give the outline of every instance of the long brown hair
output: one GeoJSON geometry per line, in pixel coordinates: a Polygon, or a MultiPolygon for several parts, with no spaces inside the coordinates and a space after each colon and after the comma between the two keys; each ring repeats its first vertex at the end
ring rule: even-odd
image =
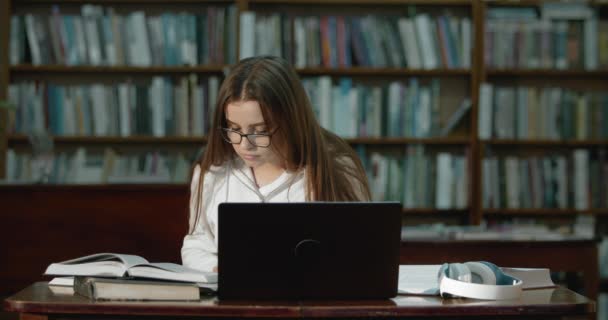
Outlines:
{"type": "MultiPolygon", "coordinates": [[[[298,76],[293,68],[282,58],[267,56],[245,58],[235,65],[221,85],[219,92],[206,150],[194,166],[200,165],[199,187],[197,191],[196,212],[198,220],[204,174],[213,166],[221,166],[236,156],[233,147],[223,139],[219,129],[226,126],[225,113],[226,106],[231,103],[241,101],[257,101],[261,108],[264,119],[268,128],[276,128],[271,146],[277,154],[283,158],[287,170],[295,172],[305,168],[306,188],[306,201],[362,201],[370,199],[370,193],[365,172],[359,158],[348,144],[338,136],[321,127],[315,117],[311,104],[298,76]]],[[[195,223],[190,227],[194,230],[195,223]]]]}

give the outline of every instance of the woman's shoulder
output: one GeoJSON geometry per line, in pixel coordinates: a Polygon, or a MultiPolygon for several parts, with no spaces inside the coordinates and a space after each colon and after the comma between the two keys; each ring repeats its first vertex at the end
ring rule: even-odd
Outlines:
{"type": "MultiPolygon", "coordinates": [[[[204,172],[203,177],[204,184],[208,185],[209,184],[213,184],[219,179],[225,176],[225,175],[229,169],[229,164],[224,164],[222,165],[212,165],[204,172]]],[[[196,164],[193,170],[192,178],[192,182],[191,184],[193,188],[199,184],[200,178],[202,169],[200,164],[196,164]]]]}

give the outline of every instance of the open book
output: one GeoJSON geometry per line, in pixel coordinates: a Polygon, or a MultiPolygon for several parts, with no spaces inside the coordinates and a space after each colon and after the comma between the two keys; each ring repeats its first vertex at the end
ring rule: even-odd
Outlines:
{"type": "MultiPolygon", "coordinates": [[[[399,265],[399,273],[398,294],[425,295],[439,295],[439,289],[440,285],[439,280],[439,271],[442,265],[399,265]]],[[[531,289],[552,287],[556,287],[550,276],[550,270],[545,268],[503,268],[499,269],[504,273],[512,277],[522,281],[522,290],[531,289]]]]}
{"type": "Polygon", "coordinates": [[[134,255],[110,253],[100,253],[56,263],[53,263],[48,266],[44,274],[58,276],[87,276],[123,278],[130,277],[156,279],[174,281],[202,283],[202,284],[217,283],[217,273],[211,272],[203,272],[172,263],[151,263],[142,257],[134,255]]]}

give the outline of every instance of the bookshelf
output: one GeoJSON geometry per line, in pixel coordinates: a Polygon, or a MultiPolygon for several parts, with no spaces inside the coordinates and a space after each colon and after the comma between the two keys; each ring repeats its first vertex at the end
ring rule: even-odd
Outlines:
{"type": "MultiPolygon", "coordinates": [[[[470,67],[463,67],[457,64],[446,67],[441,60],[435,68],[365,65],[337,66],[313,65],[297,66],[296,71],[304,79],[330,78],[334,87],[343,78],[352,79],[353,85],[386,86],[396,80],[409,87],[408,79],[416,78],[423,88],[436,79],[441,85],[441,94],[453,102],[466,97],[471,100],[471,110],[456,129],[444,138],[435,134],[422,137],[414,136],[350,137],[346,140],[356,149],[363,148],[367,152],[383,152],[400,155],[407,146],[423,146],[425,155],[432,158],[443,151],[465,157],[468,195],[466,208],[441,209],[430,207],[408,208],[403,210],[404,215],[438,216],[463,215],[467,224],[479,224],[485,217],[550,216],[564,216],[584,213],[600,217],[608,215],[606,208],[591,208],[586,210],[541,208],[529,209],[483,208],[483,160],[490,153],[505,155],[512,153],[523,155],[547,152],[570,152],[577,149],[591,150],[593,156],[599,150],[608,147],[608,140],[603,138],[575,139],[511,139],[492,137],[485,139],[478,137],[480,87],[482,83],[535,86],[544,81],[578,90],[590,87],[596,90],[608,90],[604,80],[608,75],[608,68],[592,70],[574,69],[536,68],[532,69],[491,67],[484,64],[486,20],[489,9],[498,7],[538,8],[544,1],[410,0],[182,0],[170,2],[176,6],[169,9],[165,0],[97,0],[93,1],[73,0],[12,0],[0,4],[0,21],[5,24],[0,30],[0,82],[0,100],[7,98],[9,84],[36,79],[43,81],[60,80],[67,84],[83,81],[89,83],[98,78],[106,82],[145,79],[160,76],[175,80],[195,74],[201,81],[211,76],[220,78],[232,64],[199,63],[188,66],[166,65],[136,66],[80,65],[70,66],[54,64],[31,65],[27,63],[9,64],[10,16],[31,13],[50,15],[52,5],[58,5],[70,13],[78,13],[82,5],[89,3],[106,7],[115,7],[117,13],[124,14],[137,10],[144,5],[149,5],[151,14],[160,14],[164,11],[179,12],[192,12],[201,7],[234,5],[239,12],[250,11],[263,18],[278,13],[291,17],[317,15],[341,16],[348,17],[374,14],[378,16],[413,17],[418,14],[429,14],[432,20],[444,14],[453,17],[470,19],[470,27],[474,35],[470,50],[470,67]]],[[[143,150],[161,147],[173,150],[193,150],[206,143],[205,135],[152,137],[148,135],[108,136],[76,135],[56,135],[53,140],[57,149],[72,150],[82,145],[100,149],[107,147],[126,149],[132,147],[143,150]]],[[[28,137],[21,133],[7,133],[3,131],[0,135],[0,178],[5,176],[7,149],[29,150],[28,137]]],[[[601,1],[589,1],[594,10],[604,10],[608,5],[601,1]]],[[[443,124],[456,107],[451,106],[442,117],[443,124]]],[[[240,44],[237,36],[237,54],[240,44]]]]}

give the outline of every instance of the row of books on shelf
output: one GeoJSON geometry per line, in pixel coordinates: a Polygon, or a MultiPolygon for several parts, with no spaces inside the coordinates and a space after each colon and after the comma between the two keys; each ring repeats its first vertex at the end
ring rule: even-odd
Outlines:
{"type": "Polygon", "coordinates": [[[376,152],[372,152],[362,157],[368,178],[373,200],[380,201],[399,201],[407,208],[466,209],[469,204],[469,169],[467,156],[443,152],[436,154],[428,154],[422,145],[413,145],[405,148],[405,152],[401,154],[383,154],[376,152]]]}
{"type": "Polygon", "coordinates": [[[487,83],[483,83],[480,87],[479,110],[479,138],[484,139],[496,138],[505,139],[538,139],[563,140],[608,139],[608,94],[601,92],[578,92],[563,88],[549,87],[541,88],[520,86],[516,87],[500,86],[487,83]]]}
{"type": "MultiPolygon", "coordinates": [[[[58,136],[116,136],[149,135],[157,137],[172,136],[203,136],[208,132],[219,85],[219,77],[212,76],[199,80],[195,74],[173,80],[168,77],[153,77],[149,85],[137,84],[129,82],[115,84],[67,85],[33,82],[22,82],[9,85],[9,100],[16,108],[10,112],[8,132],[23,134],[45,131],[58,136]]],[[[382,86],[354,84],[351,78],[341,78],[334,84],[329,76],[305,78],[303,83],[322,126],[344,137],[427,137],[448,135],[465,117],[471,106],[470,100],[441,102],[439,79],[432,79],[429,86],[421,84],[417,78],[410,78],[409,83],[394,81],[382,86]],[[451,116],[443,121],[442,115],[451,112],[451,116]]]]}
{"type": "Polygon", "coordinates": [[[583,69],[592,70],[608,68],[608,20],[598,20],[594,10],[583,4],[561,4],[555,5],[543,6],[539,17],[534,8],[529,7],[509,8],[489,8],[485,30],[485,39],[484,54],[486,66],[496,68],[508,68],[583,69]]]}
{"type": "Polygon", "coordinates": [[[266,54],[283,56],[298,68],[322,66],[331,68],[356,66],[381,67],[406,67],[415,69],[458,68],[470,68],[471,64],[472,33],[470,17],[456,17],[448,13],[433,17],[425,12],[407,17],[391,15],[346,16],[334,15],[297,16],[286,14],[262,14],[251,11],[241,12],[240,21],[240,58],[266,54]]]}
{"type": "Polygon", "coordinates": [[[9,113],[8,132],[24,134],[47,131],[53,135],[70,136],[115,136],[126,137],[134,135],[149,135],[157,137],[172,136],[202,136],[209,130],[211,118],[215,104],[220,81],[218,77],[212,76],[199,80],[195,74],[175,80],[168,77],[153,77],[149,85],[137,84],[129,82],[115,84],[59,85],[50,83],[24,82],[9,85],[8,92],[10,102],[17,107],[9,113]]]}
{"type": "Polygon", "coordinates": [[[55,154],[39,155],[35,156],[29,153],[18,153],[11,149],[7,149],[6,166],[6,177],[3,183],[14,184],[44,183],[57,184],[96,184],[115,183],[120,184],[185,183],[190,179],[190,169],[194,159],[180,152],[174,153],[148,152],[119,154],[108,147],[103,153],[89,152],[83,148],[79,148],[74,152],[62,152],[55,154]]]}
{"type": "Polygon", "coordinates": [[[507,220],[489,222],[484,218],[479,225],[447,225],[443,223],[423,224],[402,227],[402,239],[434,239],[457,240],[514,240],[518,241],[545,240],[590,239],[595,238],[595,217],[593,216],[578,214],[572,223],[568,225],[550,226],[544,221],[540,221],[533,219],[517,217],[513,217],[507,220]]]}
{"type": "Polygon", "coordinates": [[[445,101],[442,105],[440,92],[440,81],[433,78],[428,86],[423,85],[417,78],[410,78],[408,82],[392,81],[385,86],[354,84],[351,78],[340,78],[334,86],[329,75],[311,78],[304,78],[303,84],[308,94],[318,119],[322,126],[343,137],[372,137],[376,136],[397,137],[426,137],[446,135],[463,119],[471,105],[469,98],[462,101],[445,101]],[[442,110],[442,106],[452,112],[451,117],[445,121],[441,121],[441,114],[447,111],[442,110]]]}
{"type": "Polygon", "coordinates": [[[568,155],[561,154],[523,157],[511,156],[502,157],[490,156],[482,160],[483,190],[483,208],[553,208],[585,210],[592,208],[608,208],[608,189],[603,181],[608,180],[608,164],[604,150],[599,151],[597,157],[592,158],[588,149],[575,149],[568,155]]]}
{"type": "Polygon", "coordinates": [[[47,15],[28,14],[11,16],[11,24],[9,57],[11,64],[31,63],[35,65],[59,64],[64,65],[120,66],[124,65],[148,67],[154,65],[176,66],[180,65],[223,64],[236,63],[237,56],[236,39],[237,8],[233,5],[224,7],[201,7],[196,14],[183,12],[177,13],[167,12],[157,16],[146,16],[145,11],[134,11],[126,15],[117,14],[113,8],[87,4],[81,7],[81,15],[62,14],[58,6],[53,6],[52,12],[47,15]]]}

